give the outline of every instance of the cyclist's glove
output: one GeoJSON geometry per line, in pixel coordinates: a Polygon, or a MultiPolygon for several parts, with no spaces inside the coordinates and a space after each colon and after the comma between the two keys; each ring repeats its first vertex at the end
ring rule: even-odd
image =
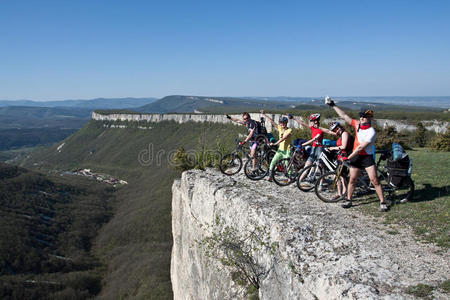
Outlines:
{"type": "Polygon", "coordinates": [[[245,144],[246,142],[245,141],[241,141],[240,143],[239,141],[239,145],[241,145],[241,146],[245,144]]]}
{"type": "Polygon", "coordinates": [[[227,115],[226,114],[227,119],[231,119],[231,116],[227,115]]]}
{"type": "Polygon", "coordinates": [[[325,104],[330,105],[328,106],[333,107],[335,106],[335,102],[328,96],[326,96],[325,99],[325,104]]]}

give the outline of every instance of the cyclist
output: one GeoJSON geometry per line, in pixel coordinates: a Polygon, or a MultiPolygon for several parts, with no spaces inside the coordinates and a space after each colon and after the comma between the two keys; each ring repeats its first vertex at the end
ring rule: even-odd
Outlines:
{"type": "Polygon", "coordinates": [[[274,143],[270,143],[270,146],[278,146],[278,150],[271,161],[269,168],[269,172],[267,180],[272,182],[272,170],[276,163],[281,159],[285,158],[289,158],[290,152],[290,146],[292,142],[292,129],[287,127],[288,121],[287,117],[280,116],[279,120],[279,124],[276,124],[270,117],[265,114],[264,110],[260,110],[261,114],[265,116],[271,123],[273,127],[278,129],[279,135],[279,140],[274,143]]]}
{"type": "Polygon", "coordinates": [[[353,136],[351,136],[339,122],[331,122],[328,129],[320,127],[325,133],[336,136],[339,138],[336,142],[336,146],[331,147],[327,148],[332,151],[335,150],[340,151],[340,155],[344,157],[348,157],[351,153],[353,148],[354,140],[353,136]]]}
{"type": "MultiPolygon", "coordinates": [[[[329,129],[320,127],[324,132],[331,135],[338,136],[338,139],[335,146],[327,148],[332,151],[336,150],[340,152],[340,157],[348,157],[352,152],[353,147],[354,143],[354,139],[352,135],[346,131],[344,127],[338,122],[330,122],[329,129]]],[[[342,197],[346,192],[346,186],[340,183],[337,187],[338,189],[338,194],[334,196],[336,199],[342,197]]]]}
{"type": "Polygon", "coordinates": [[[258,147],[258,143],[256,140],[257,135],[259,134],[258,129],[258,125],[256,121],[252,119],[251,118],[249,113],[244,111],[243,116],[243,120],[242,120],[226,115],[226,117],[232,121],[246,126],[248,130],[248,134],[246,138],[242,141],[241,140],[240,145],[244,145],[246,143],[250,141],[250,156],[252,160],[252,173],[254,173],[256,169],[257,160],[255,156],[256,151],[258,147]]]}
{"type": "Polygon", "coordinates": [[[373,110],[362,107],[359,113],[359,121],[351,118],[340,108],[336,106],[333,100],[327,96],[324,102],[334,109],[336,113],[355,129],[355,139],[353,151],[348,157],[350,164],[350,178],[347,190],[347,201],[341,206],[344,208],[348,208],[352,206],[352,195],[354,191],[357,178],[361,175],[361,170],[365,169],[375,189],[377,195],[380,200],[380,211],[387,211],[388,208],[384,198],[382,187],[379,181],[373,156],[374,150],[374,144],[376,137],[376,133],[371,123],[373,116],[373,110]]]}
{"type": "MultiPolygon", "coordinates": [[[[302,126],[309,127],[312,133],[312,138],[306,142],[302,143],[302,148],[312,143],[312,149],[309,156],[307,161],[304,166],[305,168],[313,164],[319,157],[322,151],[322,144],[324,133],[320,126],[320,119],[321,115],[319,113],[315,113],[309,116],[309,124],[307,124],[300,119],[293,116],[291,117],[298,123],[302,126]]],[[[306,171],[300,176],[300,182],[306,175],[306,171]]]]}

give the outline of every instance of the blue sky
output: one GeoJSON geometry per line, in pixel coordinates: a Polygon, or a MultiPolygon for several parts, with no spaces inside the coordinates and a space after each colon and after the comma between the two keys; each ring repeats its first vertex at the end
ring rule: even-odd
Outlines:
{"type": "Polygon", "coordinates": [[[173,94],[224,96],[398,96],[450,96],[450,1],[212,1],[44,1],[2,0],[0,4],[0,99],[31,99],[35,100],[80,99],[103,97],[160,97],[173,94]]]}

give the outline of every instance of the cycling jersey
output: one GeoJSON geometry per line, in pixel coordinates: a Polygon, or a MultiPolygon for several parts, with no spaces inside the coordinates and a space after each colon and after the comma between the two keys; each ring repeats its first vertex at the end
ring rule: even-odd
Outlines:
{"type": "Polygon", "coordinates": [[[316,128],[312,126],[310,126],[310,128],[312,132],[312,138],[313,138],[319,134],[320,134],[319,138],[315,141],[313,143],[313,147],[322,147],[322,145],[324,133],[320,128],[316,128]]]}
{"type": "Polygon", "coordinates": [[[253,136],[249,139],[254,140],[258,134],[258,126],[256,122],[256,121],[251,119],[250,121],[246,123],[246,126],[248,130],[248,135],[254,128],[254,131],[253,136]]]}
{"type": "Polygon", "coordinates": [[[280,125],[278,125],[277,128],[279,132],[279,139],[281,139],[285,136],[289,134],[291,134],[288,138],[279,144],[279,148],[278,149],[282,151],[285,151],[289,149],[292,142],[292,129],[290,128],[282,129],[284,128],[280,125]]]}
{"type": "MultiPolygon", "coordinates": [[[[351,153],[353,148],[354,140],[353,136],[351,136],[350,133],[347,140],[347,144],[346,148],[341,150],[341,155],[345,157],[349,156],[351,153]]],[[[342,146],[342,134],[338,139],[335,145],[339,147],[342,146]]]]}
{"type": "Polygon", "coordinates": [[[355,139],[354,143],[353,152],[361,143],[362,142],[369,142],[369,144],[361,151],[360,151],[359,155],[372,155],[374,152],[374,145],[376,137],[376,133],[373,127],[368,127],[370,128],[364,129],[360,128],[360,122],[354,119],[353,119],[351,124],[352,126],[355,130],[355,139]]]}

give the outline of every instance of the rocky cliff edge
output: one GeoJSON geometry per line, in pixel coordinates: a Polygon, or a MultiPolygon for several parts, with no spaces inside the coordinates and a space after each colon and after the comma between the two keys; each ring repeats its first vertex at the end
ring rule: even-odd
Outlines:
{"type": "MultiPolygon", "coordinates": [[[[237,281],[231,268],[225,266],[216,258],[206,255],[205,245],[200,244],[218,228],[226,226],[242,233],[255,232],[255,226],[263,229],[271,248],[261,247],[250,251],[253,262],[259,269],[259,289],[255,291],[261,299],[413,299],[411,295],[406,293],[407,288],[421,283],[436,285],[450,277],[449,252],[430,244],[424,244],[416,241],[412,233],[406,228],[398,228],[399,234],[388,234],[388,228],[369,217],[361,215],[354,209],[344,210],[337,204],[321,203],[313,194],[300,192],[295,186],[281,188],[271,183],[250,181],[242,175],[227,177],[214,170],[201,171],[194,170],[183,173],[181,178],[173,183],[172,215],[173,245],[171,267],[171,277],[175,299],[246,299],[248,290],[242,282],[237,281]]],[[[435,293],[433,299],[446,299],[446,295],[435,293]]]]}

